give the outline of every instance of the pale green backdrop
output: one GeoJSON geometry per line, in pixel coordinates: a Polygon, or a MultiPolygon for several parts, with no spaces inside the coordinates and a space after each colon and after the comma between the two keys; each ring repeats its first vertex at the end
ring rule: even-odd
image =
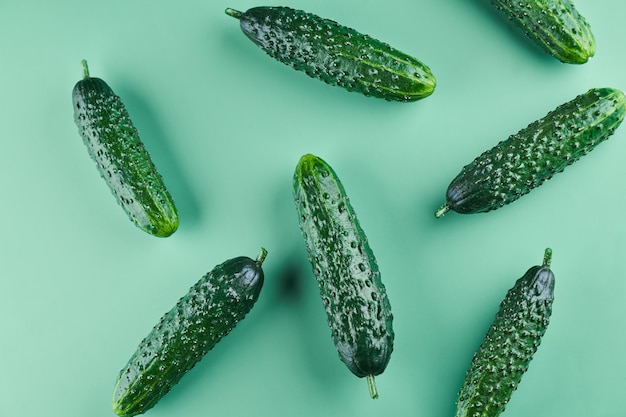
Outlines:
{"type": "Polygon", "coordinates": [[[178,2],[124,1],[0,1],[0,219],[0,417],[113,417],[110,401],[117,373],[149,330],[188,288],[215,265],[238,255],[256,256],[261,246],[268,248],[265,286],[253,311],[147,415],[151,416],[306,417],[393,416],[450,417],[466,370],[507,289],[551,247],[556,281],[554,312],[546,336],[504,415],[508,417],[624,417],[623,396],[626,389],[626,268],[622,262],[626,253],[626,127],[566,171],[510,206],[489,214],[433,216],[452,177],[477,155],[559,105],[594,86],[626,89],[625,4],[622,0],[575,0],[579,10],[590,21],[598,43],[596,58],[582,66],[562,64],[531,44],[484,0],[295,1],[280,3],[333,19],[385,41],[427,63],[439,82],[434,95],[415,103],[390,103],[325,85],[270,59],[252,44],[223,9],[275,4],[195,0],[178,2]],[[355,378],[337,358],[300,233],[291,194],[291,176],[300,155],[314,152],[332,165],[342,180],[377,257],[395,317],[396,342],[390,365],[377,379],[380,400],[370,400],[365,381],[355,378]],[[72,119],[71,89],[80,78],[80,59],[88,59],[92,75],[105,79],[123,99],[180,210],[180,229],[169,239],[152,238],[131,224],[113,199],[88,156],[72,119]]]}

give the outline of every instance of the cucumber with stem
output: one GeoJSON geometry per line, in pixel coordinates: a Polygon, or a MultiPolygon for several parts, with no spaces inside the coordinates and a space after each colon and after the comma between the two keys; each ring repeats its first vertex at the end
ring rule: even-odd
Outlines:
{"type": "Polygon", "coordinates": [[[162,317],[147,336],[143,339],[126,365],[119,373],[114,390],[112,404],[114,412],[121,417],[128,417],[143,413],[152,407],[225,336],[246,316],[258,299],[264,280],[264,273],[262,268],[267,252],[263,247],[256,260],[245,257],[237,257],[223,262],[201,278],[177,303],[173,308],[162,317]]]}
{"type": "Polygon", "coordinates": [[[385,99],[389,101],[409,102],[419,100],[432,94],[436,85],[436,81],[429,68],[419,60],[369,36],[335,22],[304,11],[285,7],[255,7],[243,12],[229,8],[225,9],[226,15],[239,19],[242,32],[271,57],[291,67],[328,84],[337,86],[366,95],[385,99]]]}
{"type": "Polygon", "coordinates": [[[552,252],[548,247],[544,254],[543,265],[531,267],[515,284],[507,293],[499,308],[495,318],[486,335],[484,341],[475,353],[458,396],[456,417],[496,417],[503,412],[512,394],[517,388],[541,342],[549,323],[554,299],[554,275],[550,267],[552,252]]]}
{"type": "Polygon", "coordinates": [[[122,101],[102,78],[90,77],[87,62],[82,60],[84,77],[74,87],[72,96],[75,122],[91,158],[95,161],[98,171],[109,187],[119,204],[134,224],[146,232],[158,237],[168,237],[177,230],[179,223],[178,212],[173,200],[143,143],[122,101]]]}
{"type": "Polygon", "coordinates": [[[435,213],[435,217],[441,217],[450,210],[465,214],[485,212],[497,209],[516,200],[548,180],[610,137],[622,122],[626,113],[626,97],[622,91],[612,88],[594,88],[557,108],[482,154],[465,166],[449,185],[446,194],[446,202],[435,213]]]}
{"type": "Polygon", "coordinates": [[[321,298],[326,311],[331,334],[340,358],[352,373],[358,377],[366,377],[372,398],[379,397],[373,378],[384,371],[392,354],[394,334],[392,326],[393,315],[385,287],[382,282],[377,262],[341,182],[332,168],[319,157],[308,154],[301,157],[294,174],[293,191],[300,225],[313,271],[319,286],[321,298]]]}

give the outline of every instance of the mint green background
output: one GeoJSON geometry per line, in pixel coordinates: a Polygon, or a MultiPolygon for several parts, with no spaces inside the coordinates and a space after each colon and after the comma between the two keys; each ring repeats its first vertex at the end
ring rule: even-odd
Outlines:
{"type": "Polygon", "coordinates": [[[625,415],[622,400],[626,387],[626,301],[625,252],[626,127],[563,173],[513,204],[490,214],[433,216],[451,179],[472,158],[562,103],[593,87],[626,88],[624,47],[626,3],[616,0],[575,0],[579,10],[590,21],[598,43],[596,58],[581,67],[563,64],[540,51],[483,0],[293,1],[286,5],[326,16],[391,44],[429,64],[439,83],[433,95],[417,103],[390,103],[327,86],[268,58],[241,34],[237,22],[222,12],[228,6],[242,10],[263,4],[197,0],[177,2],[71,0],[0,2],[0,177],[2,230],[0,234],[0,417],[113,416],[110,400],[117,373],[152,326],[203,274],[222,261],[239,255],[256,256],[261,246],[268,248],[265,286],[253,311],[147,415],[154,416],[410,416],[453,417],[454,403],[468,365],[507,289],[551,247],[556,283],[554,313],[545,338],[505,413],[506,417],[608,417],[625,415]],[[314,152],[332,165],[342,180],[377,257],[395,315],[396,347],[386,372],[377,378],[380,400],[369,400],[365,381],[355,378],[337,358],[299,231],[291,194],[291,176],[300,155],[314,152]],[[81,76],[80,59],[87,58],[92,75],[105,79],[122,98],[179,207],[181,228],[167,240],[151,237],[132,225],[115,203],[88,156],[72,119],[71,89],[81,76]]]}

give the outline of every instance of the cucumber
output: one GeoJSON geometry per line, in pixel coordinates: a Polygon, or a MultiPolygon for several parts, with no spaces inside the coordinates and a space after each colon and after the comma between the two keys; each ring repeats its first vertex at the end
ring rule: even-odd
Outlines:
{"type": "Polygon", "coordinates": [[[168,237],[177,230],[179,223],[177,210],[172,199],[139,136],[122,101],[102,79],[89,76],[87,64],[83,59],[84,78],[73,87],[73,97],[74,119],[84,143],[100,174],[123,209],[136,226],[148,233],[160,237],[168,237]]]}
{"type": "Polygon", "coordinates": [[[499,308],[494,321],[487,332],[484,341],[474,355],[458,397],[456,417],[496,417],[503,411],[511,396],[518,386],[540,344],[549,323],[554,297],[554,275],[550,268],[550,264],[552,252],[548,247],[545,251],[543,265],[531,267],[515,284],[507,293],[499,308]]]}
{"type": "Polygon", "coordinates": [[[326,311],[331,334],[340,358],[352,373],[358,377],[367,377],[371,398],[378,398],[374,377],[382,373],[389,362],[393,347],[392,313],[388,297],[380,276],[378,265],[341,182],[331,167],[319,157],[307,153],[299,160],[293,179],[293,192],[299,218],[299,225],[305,241],[310,261],[319,286],[321,298],[326,311]]]}
{"type": "Polygon", "coordinates": [[[132,416],[143,413],[154,406],[194,365],[241,321],[251,309],[257,300],[264,281],[262,264],[267,254],[266,249],[262,249],[256,261],[246,257],[239,257],[228,260],[217,266],[198,281],[158,323],[142,341],[126,365],[120,372],[114,389],[112,404],[114,412],[120,416],[132,416]]]}
{"type": "Polygon", "coordinates": [[[393,101],[410,102],[426,97],[432,94],[436,85],[436,81],[429,68],[418,60],[393,48],[387,44],[332,21],[310,13],[285,7],[256,7],[243,12],[227,8],[227,14],[240,20],[240,26],[244,34],[270,56],[281,62],[324,82],[366,95],[393,101]]]}
{"type": "Polygon", "coordinates": [[[561,171],[610,137],[621,123],[626,112],[626,97],[622,91],[610,88],[598,88],[590,90],[550,112],[543,118],[539,119],[482,154],[469,164],[465,166],[449,185],[446,195],[446,203],[434,213],[436,217],[440,217],[450,210],[465,214],[470,213],[486,212],[499,208],[516,200],[561,171]]]}
{"type": "Polygon", "coordinates": [[[546,52],[565,63],[582,64],[588,61],[595,54],[596,44],[594,36],[587,21],[576,9],[572,1],[568,0],[528,0],[524,1],[498,0],[490,0],[492,4],[512,21],[515,25],[523,30],[528,37],[546,52]]]}

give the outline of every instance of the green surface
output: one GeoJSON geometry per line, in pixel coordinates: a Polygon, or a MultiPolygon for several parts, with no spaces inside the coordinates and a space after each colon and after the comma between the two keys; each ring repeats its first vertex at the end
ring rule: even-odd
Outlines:
{"type": "Polygon", "coordinates": [[[626,249],[626,221],[621,209],[626,201],[626,128],[622,127],[606,143],[556,177],[513,204],[488,214],[433,216],[453,176],[475,156],[567,100],[595,86],[626,89],[623,18],[625,2],[576,0],[576,6],[590,23],[597,41],[596,57],[582,66],[563,64],[539,50],[484,0],[320,2],[296,1],[287,5],[330,18],[384,41],[427,62],[439,82],[434,95],[415,103],[394,103],[363,97],[309,78],[269,58],[242,34],[236,21],[224,14],[226,6],[242,10],[263,4],[201,1],[163,3],[114,1],[4,2],[0,7],[0,134],[1,140],[0,187],[2,191],[0,249],[0,417],[114,416],[110,401],[117,374],[149,329],[200,277],[227,258],[257,255],[260,246],[266,247],[265,286],[254,310],[147,415],[157,416],[450,416],[465,373],[506,291],[548,245],[554,251],[552,266],[557,282],[551,324],[529,368],[503,416],[608,417],[624,415],[621,399],[626,388],[626,279],[622,259],[626,249]],[[377,259],[394,312],[395,347],[388,368],[376,381],[380,399],[370,400],[366,382],[355,378],[337,358],[300,232],[291,192],[291,178],[299,157],[311,152],[327,160],[339,172],[377,259]],[[124,101],[179,209],[180,229],[166,240],[149,236],[130,223],[99,176],[73,123],[71,89],[82,76],[80,59],[88,59],[91,73],[106,80],[124,101]]]}

